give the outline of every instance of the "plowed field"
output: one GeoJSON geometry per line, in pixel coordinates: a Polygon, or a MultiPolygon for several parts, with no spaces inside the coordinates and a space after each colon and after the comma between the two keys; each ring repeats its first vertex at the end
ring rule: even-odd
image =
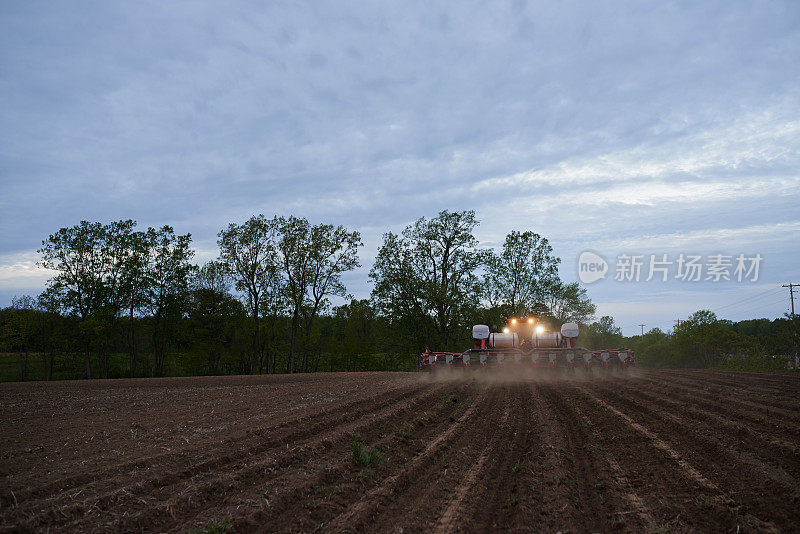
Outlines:
{"type": "Polygon", "coordinates": [[[481,378],[378,373],[0,384],[0,531],[174,531],[224,529],[237,532],[258,531],[481,532],[490,531],[793,531],[800,526],[800,376],[702,371],[636,372],[626,377],[504,379],[483,374],[481,378]]]}

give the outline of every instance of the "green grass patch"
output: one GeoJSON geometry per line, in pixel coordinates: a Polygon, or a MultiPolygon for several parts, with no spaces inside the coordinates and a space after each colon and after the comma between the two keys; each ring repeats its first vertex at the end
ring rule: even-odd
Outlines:
{"type": "Polygon", "coordinates": [[[410,422],[405,422],[399,427],[395,430],[395,434],[402,438],[409,439],[413,434],[414,428],[414,424],[410,422]]]}
{"type": "Polygon", "coordinates": [[[197,534],[224,534],[232,524],[232,520],[230,516],[226,516],[220,519],[210,521],[198,529],[194,531],[197,534]]]}
{"type": "Polygon", "coordinates": [[[351,444],[351,455],[353,463],[357,466],[362,467],[377,467],[385,461],[385,455],[383,451],[376,447],[368,447],[358,440],[354,439],[351,444]]]}
{"type": "Polygon", "coordinates": [[[709,497],[702,494],[695,498],[695,503],[699,508],[704,509],[710,509],[714,507],[714,501],[709,497]]]}

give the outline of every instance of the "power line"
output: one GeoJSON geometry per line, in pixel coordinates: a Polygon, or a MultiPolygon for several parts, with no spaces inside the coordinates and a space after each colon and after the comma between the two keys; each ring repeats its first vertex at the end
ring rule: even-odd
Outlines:
{"type": "Polygon", "coordinates": [[[776,304],[785,304],[785,297],[774,295],[768,295],[763,298],[758,299],[745,303],[734,308],[730,308],[719,314],[720,315],[733,315],[743,313],[751,313],[755,310],[763,309],[768,306],[774,306],[776,304]]]}
{"type": "Polygon", "coordinates": [[[751,314],[761,312],[774,311],[778,307],[784,307],[788,308],[784,297],[782,296],[776,299],[773,295],[773,299],[754,303],[754,305],[750,305],[746,308],[726,312],[729,314],[740,314],[744,312],[751,314]]]}
{"type": "Polygon", "coordinates": [[[759,300],[763,298],[768,295],[775,294],[780,291],[781,291],[781,287],[774,287],[759,293],[755,295],[752,295],[725,305],[717,307],[715,311],[720,311],[728,308],[735,307],[739,305],[747,302],[759,300]]]}
{"type": "Polygon", "coordinates": [[[738,300],[723,305],[718,308],[722,309],[734,306],[752,300],[760,298],[767,295],[775,293],[781,291],[781,288],[777,286],[774,286],[753,295],[748,296],[738,300]]]}
{"type": "MultiPolygon", "coordinates": [[[[719,307],[710,308],[720,316],[720,311],[724,311],[726,315],[738,313],[742,311],[747,310],[751,312],[757,310],[764,310],[784,300],[782,296],[779,301],[772,300],[781,292],[783,287],[789,287],[789,285],[783,285],[769,288],[756,294],[729,303],[719,307]]],[[[684,320],[680,319],[669,321],[663,321],[650,324],[656,327],[674,328],[680,325],[684,320]]],[[[638,326],[643,337],[643,328],[648,324],[625,324],[617,326],[622,329],[632,329],[638,326]]],[[[791,286],[800,290],[800,283],[790,283],[791,286]]]]}
{"type": "Polygon", "coordinates": [[[729,311],[724,315],[719,315],[719,319],[728,318],[741,317],[738,319],[730,319],[736,322],[743,320],[762,318],[774,315],[778,313],[778,317],[782,312],[775,311],[780,308],[787,307],[784,296],[776,301],[770,301],[757,303],[753,306],[744,309],[729,311]]]}
{"type": "Polygon", "coordinates": [[[783,300],[783,296],[778,297],[782,289],[778,287],[768,292],[753,296],[747,300],[737,302],[713,310],[719,315],[728,315],[737,314],[743,312],[751,312],[755,309],[764,307],[767,302],[772,303],[777,298],[783,300]]]}

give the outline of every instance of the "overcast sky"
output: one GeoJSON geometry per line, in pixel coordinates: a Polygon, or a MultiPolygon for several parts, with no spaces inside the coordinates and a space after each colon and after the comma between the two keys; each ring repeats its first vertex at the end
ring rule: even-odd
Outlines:
{"type": "Polygon", "coordinates": [[[627,335],[656,326],[666,329],[699,308],[710,308],[726,318],[779,317],[788,310],[788,291],[779,284],[800,281],[800,3],[796,2],[466,2],[109,2],[1,2],[0,6],[0,307],[10,304],[13,295],[38,294],[48,275],[35,267],[42,239],[59,228],[80,222],[134,218],[141,227],[172,224],[179,233],[192,232],[199,262],[216,257],[216,233],[224,226],[256,214],[293,214],[362,231],[361,269],[346,276],[350,292],[365,298],[371,289],[367,275],[383,233],[444,209],[477,211],[481,245],[496,247],[510,230],[533,230],[547,237],[562,260],[561,275],[566,281],[578,280],[577,257],[584,250],[596,251],[611,264],[606,279],[586,286],[601,314],[613,314],[627,335]],[[650,254],[675,260],[679,254],[762,256],[758,281],[681,281],[644,281],[650,254]],[[614,281],[615,262],[622,253],[644,255],[645,265],[641,282],[614,281]]]}

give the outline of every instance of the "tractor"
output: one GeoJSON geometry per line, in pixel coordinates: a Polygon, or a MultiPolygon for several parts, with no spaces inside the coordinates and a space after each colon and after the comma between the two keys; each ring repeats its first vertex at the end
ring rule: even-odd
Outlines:
{"type": "Polygon", "coordinates": [[[535,316],[508,317],[501,332],[492,333],[487,325],[474,325],[472,329],[473,347],[461,353],[437,352],[425,352],[420,357],[420,368],[427,371],[456,368],[473,369],[515,366],[523,366],[527,368],[562,369],[571,372],[580,369],[588,372],[595,367],[607,372],[624,371],[635,365],[634,352],[626,348],[591,351],[577,346],[579,327],[575,322],[564,323],[558,331],[552,331],[535,316]]]}

